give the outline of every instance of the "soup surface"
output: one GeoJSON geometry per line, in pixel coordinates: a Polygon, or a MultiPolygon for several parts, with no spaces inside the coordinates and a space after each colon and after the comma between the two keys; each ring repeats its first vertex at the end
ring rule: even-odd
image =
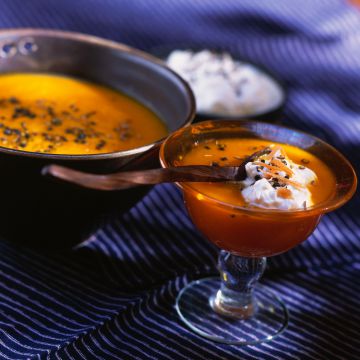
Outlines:
{"type": "Polygon", "coordinates": [[[87,154],[106,153],[127,150],[151,143],[167,135],[167,129],[163,122],[149,109],[127,96],[104,86],[73,78],[49,74],[22,73],[0,75],[0,146],[25,151],[58,154],[87,154]]]}
{"type": "MultiPolygon", "coordinates": [[[[312,198],[314,204],[321,202],[329,198],[335,192],[335,178],[330,169],[320,160],[306,151],[294,146],[255,139],[235,139],[219,139],[204,143],[199,144],[182,158],[178,165],[202,164],[205,165],[236,166],[240,164],[245,157],[263,148],[272,144],[279,145],[285,150],[291,160],[299,164],[306,163],[306,167],[310,168],[317,176],[317,180],[309,186],[312,198]]],[[[246,205],[241,194],[241,189],[237,183],[194,183],[193,186],[198,191],[220,201],[237,206],[242,206],[246,205]]]]}

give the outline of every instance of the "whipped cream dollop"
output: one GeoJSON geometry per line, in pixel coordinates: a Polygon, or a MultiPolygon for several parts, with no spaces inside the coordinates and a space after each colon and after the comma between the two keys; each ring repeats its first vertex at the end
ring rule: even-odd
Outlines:
{"type": "Polygon", "coordinates": [[[303,159],[301,164],[294,163],[286,154],[282,147],[278,146],[273,146],[271,152],[258,158],[254,161],[247,163],[245,167],[247,175],[247,178],[242,182],[243,188],[241,192],[245,202],[250,205],[264,208],[285,210],[300,209],[305,209],[313,205],[312,196],[308,187],[317,180],[317,175],[303,164],[309,163],[307,159],[303,159]]]}
{"type": "Polygon", "coordinates": [[[189,50],[176,50],[171,52],[167,59],[167,65],[182,76],[190,85],[195,95],[197,107],[197,111],[201,113],[211,113],[221,115],[253,115],[266,112],[274,109],[280,105],[283,100],[284,95],[282,90],[278,83],[265,73],[253,65],[235,60],[227,53],[220,54],[205,50],[198,52],[193,52],[189,50]]]}

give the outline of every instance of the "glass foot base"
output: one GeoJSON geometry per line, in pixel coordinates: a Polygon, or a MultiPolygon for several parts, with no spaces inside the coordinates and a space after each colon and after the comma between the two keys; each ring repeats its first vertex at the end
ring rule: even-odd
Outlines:
{"type": "Polygon", "coordinates": [[[283,302],[275,295],[270,291],[263,287],[258,285],[255,290],[255,297],[254,312],[252,316],[246,318],[242,317],[232,317],[222,314],[214,310],[216,295],[221,285],[220,278],[215,277],[213,278],[206,278],[192,282],[181,290],[176,300],[176,309],[183,322],[192,330],[196,333],[204,337],[220,343],[236,345],[251,345],[272,340],[286,329],[288,322],[288,312],[283,302]]]}

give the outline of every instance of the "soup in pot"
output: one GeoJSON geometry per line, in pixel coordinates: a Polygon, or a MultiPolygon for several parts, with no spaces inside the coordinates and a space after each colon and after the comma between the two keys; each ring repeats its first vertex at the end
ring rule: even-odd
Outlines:
{"type": "Polygon", "coordinates": [[[77,155],[107,153],[127,150],[149,144],[166,136],[168,132],[164,123],[149,109],[135,100],[117,91],[101,85],[74,78],[52,74],[28,73],[12,73],[0,75],[0,147],[32,152],[56,154],[77,155]]]}

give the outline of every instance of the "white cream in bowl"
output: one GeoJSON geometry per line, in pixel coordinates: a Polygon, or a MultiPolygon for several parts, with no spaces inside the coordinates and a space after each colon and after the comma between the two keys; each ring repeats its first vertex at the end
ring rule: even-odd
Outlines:
{"type": "Polygon", "coordinates": [[[280,106],[284,99],[284,93],[282,88],[275,80],[255,66],[251,64],[234,60],[229,53],[220,54],[205,50],[195,52],[188,50],[175,50],[169,54],[166,61],[167,65],[175,71],[189,83],[195,95],[198,113],[209,114],[235,116],[245,116],[261,114],[275,109],[280,106]]]}

